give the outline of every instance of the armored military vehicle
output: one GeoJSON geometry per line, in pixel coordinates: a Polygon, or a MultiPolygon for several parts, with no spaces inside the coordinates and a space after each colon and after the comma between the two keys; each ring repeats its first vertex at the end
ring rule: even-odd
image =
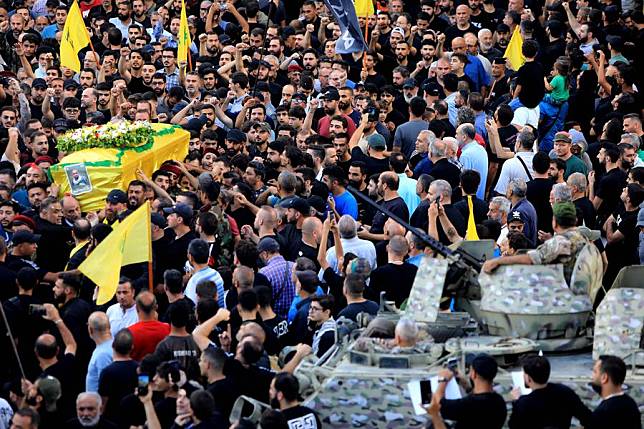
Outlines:
{"type": "Polygon", "coordinates": [[[373,331],[363,325],[340,337],[338,343],[322,359],[304,361],[297,370],[306,404],[317,411],[327,427],[338,428],[367,427],[371,428],[424,427],[428,416],[415,414],[408,387],[409,381],[430,378],[445,366],[456,365],[464,375],[467,355],[485,352],[495,357],[501,366],[494,388],[506,398],[511,409],[512,372],[520,370],[520,357],[530,353],[545,353],[551,362],[551,381],[567,384],[593,409],[600,400],[588,385],[594,360],[603,353],[621,356],[630,368],[625,383],[628,393],[640,404],[644,404],[644,266],[627,267],[622,271],[593,314],[593,302],[601,283],[601,261],[595,246],[587,245],[578,258],[569,286],[565,281],[562,266],[502,266],[492,274],[479,274],[482,260],[490,255],[489,242],[468,242],[456,249],[449,249],[389,213],[384,213],[422,237],[438,256],[425,258],[419,269],[405,310],[394,309],[391,303],[382,302],[376,321],[394,322],[403,317],[414,320],[427,335],[420,347],[387,349],[381,339],[372,339],[373,331]],[[453,299],[453,311],[447,313],[439,311],[440,299],[453,299]]]}

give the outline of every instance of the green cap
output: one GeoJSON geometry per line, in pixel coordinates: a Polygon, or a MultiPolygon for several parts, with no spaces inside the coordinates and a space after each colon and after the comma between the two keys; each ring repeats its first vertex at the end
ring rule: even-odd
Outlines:
{"type": "Polygon", "coordinates": [[[563,226],[572,225],[576,225],[577,221],[577,214],[575,205],[571,202],[561,202],[553,204],[553,213],[555,220],[558,224],[563,226]]]}

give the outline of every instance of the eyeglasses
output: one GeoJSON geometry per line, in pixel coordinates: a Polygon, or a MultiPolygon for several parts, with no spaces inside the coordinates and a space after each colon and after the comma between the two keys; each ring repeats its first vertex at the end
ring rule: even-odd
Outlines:
{"type": "Polygon", "coordinates": [[[320,312],[324,310],[320,307],[318,307],[310,306],[309,308],[309,312],[320,312]]]}
{"type": "Polygon", "coordinates": [[[72,114],[77,113],[79,113],[80,109],[76,108],[68,108],[64,109],[66,113],[72,114]]]}
{"type": "Polygon", "coordinates": [[[468,44],[467,47],[469,48],[473,48],[478,46],[475,44],[468,44]]]}

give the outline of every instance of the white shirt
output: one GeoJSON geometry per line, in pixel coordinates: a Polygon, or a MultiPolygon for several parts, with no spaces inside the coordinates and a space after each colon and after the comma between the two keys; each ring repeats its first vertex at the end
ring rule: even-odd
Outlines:
{"type": "Polygon", "coordinates": [[[501,172],[496,186],[494,190],[498,193],[505,195],[508,184],[515,179],[522,179],[527,182],[532,179],[528,176],[525,169],[517,157],[520,157],[524,162],[532,177],[534,173],[532,165],[532,161],[535,154],[532,152],[517,152],[515,157],[507,160],[503,164],[501,172]]]}
{"type": "MultiPolygon", "coordinates": [[[[353,253],[360,258],[365,258],[369,261],[372,272],[377,266],[376,250],[373,242],[355,237],[349,239],[341,238],[342,249],[345,254],[349,252],[353,253]]],[[[337,273],[339,273],[338,263],[335,252],[335,245],[327,250],[326,259],[330,266],[337,273]]],[[[321,269],[319,278],[322,279],[323,272],[321,269]]]]}
{"type": "Polygon", "coordinates": [[[522,106],[515,110],[513,119],[511,123],[515,125],[522,127],[526,125],[530,125],[537,130],[540,114],[540,110],[539,105],[532,109],[522,106]]]}
{"type": "Polygon", "coordinates": [[[139,320],[135,304],[124,312],[120,304],[116,303],[109,307],[106,312],[108,318],[110,323],[110,329],[113,337],[122,329],[126,328],[138,322],[139,320]]]}

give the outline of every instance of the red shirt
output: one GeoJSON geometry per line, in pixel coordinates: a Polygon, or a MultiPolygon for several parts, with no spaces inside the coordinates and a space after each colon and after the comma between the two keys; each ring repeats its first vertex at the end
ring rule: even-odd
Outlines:
{"type": "MultiPolygon", "coordinates": [[[[328,137],[330,136],[329,130],[331,119],[332,118],[327,115],[323,117],[318,121],[318,132],[321,136],[328,137]]],[[[356,126],[353,120],[348,116],[342,113],[341,117],[342,115],[346,119],[348,123],[348,127],[347,132],[350,137],[352,136],[356,129],[356,126]]]]}
{"type": "Polygon", "coordinates": [[[133,350],[131,354],[132,359],[139,361],[143,359],[146,355],[154,352],[158,343],[168,336],[170,333],[170,328],[169,324],[154,320],[152,321],[141,321],[128,327],[133,336],[133,350]]]}

